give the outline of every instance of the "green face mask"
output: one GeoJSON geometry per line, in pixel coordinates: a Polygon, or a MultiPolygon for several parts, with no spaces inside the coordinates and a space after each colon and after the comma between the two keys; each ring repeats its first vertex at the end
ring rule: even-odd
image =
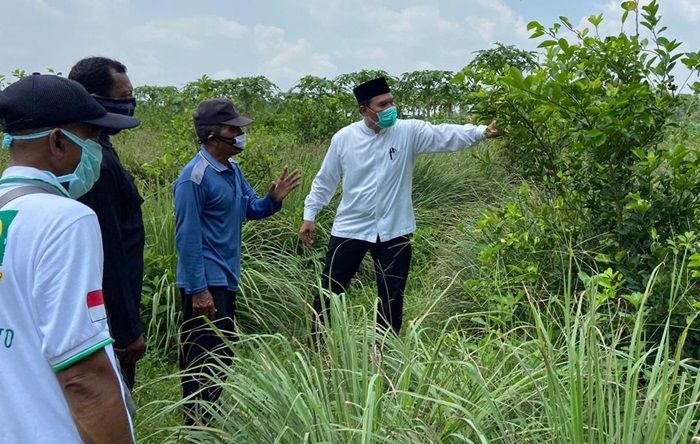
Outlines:
{"type": "Polygon", "coordinates": [[[392,106],[377,114],[378,121],[377,124],[381,128],[387,128],[392,127],[396,123],[397,115],[395,106],[392,106]]]}
{"type": "MultiPolygon", "coordinates": [[[[81,158],[74,172],[69,174],[60,176],[56,178],[59,183],[68,183],[68,193],[73,199],[77,199],[87,193],[99,178],[102,156],[102,149],[99,143],[89,139],[85,140],[65,129],[61,128],[60,131],[69,139],[81,148],[82,151],[81,158]]],[[[24,135],[15,135],[5,134],[3,140],[2,148],[10,148],[14,140],[27,140],[36,139],[48,136],[54,130],[48,130],[24,135]]]]}
{"type": "Polygon", "coordinates": [[[396,123],[397,117],[397,110],[395,106],[392,106],[382,111],[377,114],[378,118],[377,125],[382,128],[388,128],[392,126],[396,123]]]}

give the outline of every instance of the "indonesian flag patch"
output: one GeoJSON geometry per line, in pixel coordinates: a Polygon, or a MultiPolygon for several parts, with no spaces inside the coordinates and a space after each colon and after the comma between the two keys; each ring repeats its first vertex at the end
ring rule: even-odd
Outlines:
{"type": "Polygon", "coordinates": [[[87,293],[87,304],[90,318],[93,323],[106,319],[106,308],[105,310],[103,295],[102,290],[98,290],[87,293]]]}

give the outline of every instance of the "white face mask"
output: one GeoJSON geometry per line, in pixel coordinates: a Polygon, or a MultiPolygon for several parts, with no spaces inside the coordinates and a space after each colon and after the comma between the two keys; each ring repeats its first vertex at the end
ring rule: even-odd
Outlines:
{"type": "Polygon", "coordinates": [[[233,146],[239,149],[243,150],[246,145],[247,141],[247,135],[248,134],[244,133],[234,138],[234,141],[233,146]]]}
{"type": "Polygon", "coordinates": [[[225,143],[238,149],[243,150],[246,145],[247,141],[247,137],[246,132],[242,134],[232,138],[228,138],[220,136],[214,136],[225,143]]]}

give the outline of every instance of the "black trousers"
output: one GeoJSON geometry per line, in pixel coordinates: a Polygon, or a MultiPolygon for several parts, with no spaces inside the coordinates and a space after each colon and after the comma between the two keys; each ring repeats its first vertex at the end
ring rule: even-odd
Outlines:
{"type": "MultiPolygon", "coordinates": [[[[198,423],[206,424],[209,418],[199,404],[199,400],[206,402],[213,402],[217,400],[221,392],[220,386],[211,383],[210,378],[214,377],[218,380],[223,380],[225,374],[220,367],[233,365],[233,352],[229,346],[225,345],[224,338],[211,328],[201,316],[195,317],[192,311],[192,296],[187,294],[181,288],[182,304],[184,315],[184,320],[180,333],[180,352],[179,361],[182,374],[181,381],[184,398],[194,395],[192,399],[185,403],[185,424],[190,425],[198,423]]],[[[209,287],[209,291],[213,297],[216,310],[216,319],[212,322],[228,340],[235,340],[234,325],[236,298],[236,293],[228,290],[224,287],[209,287]]]]}
{"type": "MultiPolygon", "coordinates": [[[[322,277],[322,287],[338,294],[343,293],[356,273],[365,255],[369,251],[373,259],[379,300],[379,307],[376,320],[378,327],[385,330],[391,327],[395,333],[399,333],[402,322],[403,297],[409,271],[412,252],[410,236],[403,236],[383,242],[379,240],[375,243],[359,240],[331,236],[322,277]]],[[[330,302],[326,299],[322,305],[322,294],[318,294],[314,302],[314,308],[320,316],[322,321],[329,317],[330,312],[329,308],[330,302]],[[324,304],[326,309],[321,309],[324,304]]]]}
{"type": "Polygon", "coordinates": [[[127,386],[130,391],[134,391],[133,390],[135,383],[136,363],[123,363],[120,361],[119,363],[122,375],[127,386]]]}

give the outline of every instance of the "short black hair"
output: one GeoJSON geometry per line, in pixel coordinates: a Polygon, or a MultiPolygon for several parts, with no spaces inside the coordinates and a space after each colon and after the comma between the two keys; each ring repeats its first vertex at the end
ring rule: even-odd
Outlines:
{"type": "Polygon", "coordinates": [[[197,125],[195,123],[195,130],[199,143],[206,143],[209,135],[213,133],[216,137],[220,135],[221,128],[221,124],[197,125]]]}
{"type": "Polygon", "coordinates": [[[77,62],[72,68],[68,76],[69,79],[74,80],[80,83],[86,88],[89,93],[107,97],[109,96],[114,85],[113,72],[120,73],[126,73],[127,69],[125,65],[115,60],[103,57],[88,57],[77,62]]]}

